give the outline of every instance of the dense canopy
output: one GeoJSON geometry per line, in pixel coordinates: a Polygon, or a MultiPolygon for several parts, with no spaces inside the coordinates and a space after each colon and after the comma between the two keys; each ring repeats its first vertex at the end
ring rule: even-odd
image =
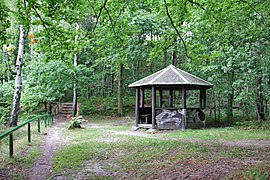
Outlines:
{"type": "MultiPolygon", "coordinates": [[[[166,82],[169,76],[171,82],[200,84],[207,88],[212,85],[200,80],[198,81],[185,72],[192,72],[193,75],[215,84],[213,88],[207,92],[208,102],[209,118],[214,120],[216,124],[220,124],[224,121],[232,122],[234,116],[261,122],[269,119],[270,107],[270,73],[269,46],[270,6],[267,0],[252,1],[234,0],[202,0],[198,1],[186,0],[168,0],[158,1],[132,0],[99,1],[91,0],[61,0],[57,1],[47,0],[0,0],[0,46],[0,75],[1,79],[0,114],[0,123],[7,123],[12,109],[12,104],[17,103],[14,113],[25,115],[49,110],[51,103],[62,97],[67,101],[78,101],[83,104],[80,112],[88,114],[100,112],[110,115],[122,115],[131,111],[135,92],[127,86],[171,64],[182,70],[175,70],[171,69],[157,73],[166,82]],[[18,53],[20,26],[25,30],[21,40],[24,40],[22,54],[18,53]],[[19,93],[22,97],[14,96],[14,84],[19,93]],[[15,63],[17,57],[24,60],[15,63]]],[[[150,76],[142,81],[149,81],[154,76],[150,76]]],[[[153,84],[162,83],[156,79],[153,84]]]]}

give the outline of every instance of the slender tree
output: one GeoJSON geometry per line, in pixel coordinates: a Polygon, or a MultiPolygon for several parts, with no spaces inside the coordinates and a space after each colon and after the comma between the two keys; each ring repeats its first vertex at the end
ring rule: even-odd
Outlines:
{"type": "Polygon", "coordinates": [[[25,30],[23,26],[20,26],[20,31],[19,42],[18,53],[15,68],[15,74],[16,72],[15,79],[15,84],[14,89],[13,102],[11,114],[9,122],[9,127],[17,126],[19,111],[20,113],[20,104],[22,89],[22,74],[23,60],[24,50],[25,34],[25,30]]]}
{"type": "MultiPolygon", "coordinates": [[[[74,77],[73,92],[73,97],[72,112],[72,117],[75,117],[77,113],[77,87],[76,72],[74,72],[74,77]]],[[[74,69],[77,67],[78,61],[78,55],[77,50],[74,55],[74,59],[73,63],[74,69]]],[[[78,36],[77,34],[79,29],[79,25],[80,24],[76,23],[76,30],[75,41],[75,45],[77,44],[77,40],[78,36]]],[[[76,49],[78,48],[76,47],[75,47],[76,49]]]]}

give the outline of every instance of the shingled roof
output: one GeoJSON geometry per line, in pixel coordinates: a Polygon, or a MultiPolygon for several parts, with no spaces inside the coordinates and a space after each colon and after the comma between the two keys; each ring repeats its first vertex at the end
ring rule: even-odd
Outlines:
{"type": "Polygon", "coordinates": [[[174,86],[188,86],[192,87],[205,88],[207,89],[212,87],[213,85],[210,83],[187,72],[175,67],[174,65],[169,65],[169,66],[155,73],[148,76],[129,85],[129,87],[134,88],[132,87],[151,86],[157,86],[162,85],[167,86],[165,85],[174,86]]]}

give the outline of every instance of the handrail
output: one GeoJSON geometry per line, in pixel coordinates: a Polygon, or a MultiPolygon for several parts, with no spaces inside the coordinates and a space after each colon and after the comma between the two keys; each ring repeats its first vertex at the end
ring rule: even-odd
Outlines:
{"type": "Polygon", "coordinates": [[[9,136],[9,157],[12,158],[13,156],[13,132],[14,132],[27,124],[28,126],[28,141],[30,144],[31,140],[31,128],[30,123],[37,120],[38,122],[38,132],[40,132],[40,119],[43,117],[45,127],[47,127],[47,122],[50,124],[52,123],[52,117],[48,114],[44,114],[46,115],[39,115],[26,121],[19,125],[11,129],[6,132],[2,133],[0,136],[0,140],[4,139],[5,137],[9,136]],[[47,119],[48,121],[46,122],[47,119]]]}
{"type": "Polygon", "coordinates": [[[51,118],[52,116],[52,122],[53,124],[53,119],[57,114],[58,112],[59,114],[61,103],[62,97],[60,97],[59,100],[56,105],[52,111],[51,118]]]}
{"type": "MultiPolygon", "coordinates": [[[[5,132],[0,135],[0,140],[4,138],[10,134],[11,133],[22,127],[31,122],[37,119],[39,116],[37,116],[33,118],[29,120],[28,120],[21,124],[15,127],[14,127],[11,129],[5,132]]],[[[49,115],[47,114],[43,116],[49,115]]]]}
{"type": "Polygon", "coordinates": [[[0,135],[0,140],[4,139],[5,137],[9,136],[9,157],[12,158],[13,156],[13,132],[14,132],[27,124],[28,126],[28,141],[30,144],[31,140],[31,128],[30,123],[34,121],[38,121],[38,131],[40,134],[40,121],[42,117],[43,119],[45,128],[46,128],[48,124],[50,127],[53,123],[53,117],[57,115],[57,111],[56,113],[57,109],[59,113],[59,106],[61,103],[61,99],[63,98],[60,98],[57,104],[53,110],[51,114],[38,115],[34,117],[11,129],[1,134],[0,135]]]}

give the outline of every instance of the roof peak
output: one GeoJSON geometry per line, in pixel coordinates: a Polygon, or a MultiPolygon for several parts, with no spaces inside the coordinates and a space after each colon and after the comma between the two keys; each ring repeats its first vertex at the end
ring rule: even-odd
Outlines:
{"type": "Polygon", "coordinates": [[[148,76],[129,85],[129,87],[149,86],[162,85],[166,85],[185,86],[196,86],[200,87],[209,88],[213,86],[212,84],[187,72],[174,66],[175,65],[171,64],[169,65],[163,69],[152,74],[148,76]]]}

